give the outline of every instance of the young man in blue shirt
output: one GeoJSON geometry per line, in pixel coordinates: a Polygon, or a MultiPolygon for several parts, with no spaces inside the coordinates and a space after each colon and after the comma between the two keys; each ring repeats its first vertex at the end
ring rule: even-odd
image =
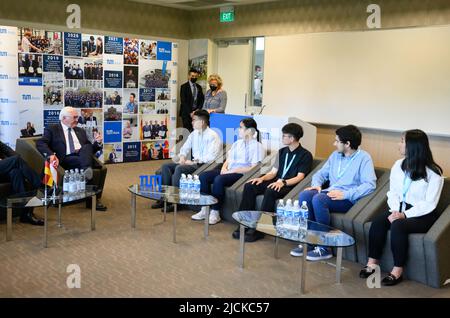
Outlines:
{"type": "MultiPolygon", "coordinates": [[[[357,127],[352,125],[348,125],[337,129],[334,144],[336,150],[330,156],[322,168],[313,175],[311,187],[307,188],[299,194],[299,200],[301,204],[305,200],[308,207],[310,220],[326,225],[330,225],[330,212],[345,213],[361,198],[373,192],[376,187],[376,177],[373,162],[371,156],[365,151],[359,148],[361,141],[361,133],[357,127]],[[327,188],[323,188],[326,183],[330,183],[327,188]]],[[[307,252],[307,260],[314,261],[332,258],[332,253],[328,248],[317,246],[307,252]]],[[[303,256],[302,245],[291,250],[291,256],[303,256]]]]}

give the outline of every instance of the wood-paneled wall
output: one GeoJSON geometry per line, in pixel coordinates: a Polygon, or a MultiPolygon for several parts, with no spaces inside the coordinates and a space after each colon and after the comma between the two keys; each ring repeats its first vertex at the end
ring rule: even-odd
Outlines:
{"type": "MultiPolygon", "coordinates": [[[[366,129],[361,129],[363,135],[361,147],[370,153],[376,166],[387,168],[391,168],[393,164],[400,156],[398,148],[398,144],[401,137],[401,133],[397,133],[378,130],[366,129]]],[[[443,168],[445,176],[450,176],[450,138],[429,136],[431,147],[435,161],[443,168]]],[[[335,150],[333,143],[335,139],[335,131],[337,127],[317,125],[318,129],[317,134],[317,139],[316,156],[326,158],[335,150]]]]}

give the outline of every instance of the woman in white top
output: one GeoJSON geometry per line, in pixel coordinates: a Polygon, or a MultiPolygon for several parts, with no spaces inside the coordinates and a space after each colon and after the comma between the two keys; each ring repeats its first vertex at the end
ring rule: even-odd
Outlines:
{"type": "Polygon", "coordinates": [[[30,40],[32,36],[32,34],[31,30],[25,30],[24,34],[22,38],[21,47],[22,52],[26,53],[33,52],[42,52],[42,50],[32,44],[30,40]]]}
{"type": "MultiPolygon", "coordinates": [[[[209,224],[216,224],[221,220],[219,211],[221,207],[224,198],[225,188],[232,185],[257,164],[262,161],[264,154],[263,147],[259,140],[260,136],[256,121],[252,118],[246,118],[240,121],[239,134],[240,139],[234,142],[227,154],[227,158],[221,168],[214,170],[204,172],[199,175],[201,183],[201,193],[210,194],[218,199],[218,203],[212,207],[209,217],[209,224]],[[256,140],[254,136],[256,131],[256,140]]],[[[206,216],[206,208],[202,208],[200,212],[192,216],[192,220],[204,220],[206,216]]]]}
{"type": "Polygon", "coordinates": [[[375,270],[376,265],[381,257],[388,230],[391,229],[391,248],[394,260],[394,267],[388,276],[381,281],[384,286],[392,286],[402,281],[402,275],[407,256],[408,244],[408,234],[413,233],[426,233],[437,219],[437,215],[434,211],[438,203],[443,186],[442,168],[434,162],[427,135],[422,130],[410,130],[405,132],[399,145],[400,152],[404,159],[397,160],[391,170],[390,179],[390,188],[387,194],[389,210],[376,217],[371,226],[369,234],[369,257],[367,265],[360,273],[360,277],[365,278],[369,277],[375,270]]]}

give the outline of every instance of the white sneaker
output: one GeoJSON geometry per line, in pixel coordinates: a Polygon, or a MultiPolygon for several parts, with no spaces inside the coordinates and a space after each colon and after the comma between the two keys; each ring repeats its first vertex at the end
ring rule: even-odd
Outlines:
{"type": "Polygon", "coordinates": [[[191,219],[194,220],[198,221],[203,220],[205,219],[206,215],[206,207],[202,207],[200,212],[196,213],[197,214],[192,215],[191,219]]]}
{"type": "Polygon", "coordinates": [[[219,211],[215,210],[211,210],[210,212],[209,219],[209,224],[212,225],[219,223],[221,220],[220,216],[219,211]]]}

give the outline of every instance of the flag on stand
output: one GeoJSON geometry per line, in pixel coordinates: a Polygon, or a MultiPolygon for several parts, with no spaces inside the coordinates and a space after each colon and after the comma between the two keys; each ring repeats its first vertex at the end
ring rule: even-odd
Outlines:
{"type": "Polygon", "coordinates": [[[44,175],[43,183],[48,186],[52,187],[57,181],[57,170],[54,168],[53,163],[51,166],[50,162],[46,160],[45,162],[44,175]]]}

